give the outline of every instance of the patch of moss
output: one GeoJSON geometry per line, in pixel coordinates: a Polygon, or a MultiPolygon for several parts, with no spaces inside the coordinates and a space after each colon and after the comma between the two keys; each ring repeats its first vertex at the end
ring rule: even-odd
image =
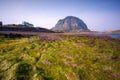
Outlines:
{"type": "Polygon", "coordinates": [[[54,40],[51,36],[44,37],[38,36],[34,36],[27,38],[28,37],[14,38],[8,38],[1,36],[0,37],[0,71],[1,71],[0,75],[0,79],[5,80],[9,79],[14,80],[70,80],[119,80],[120,78],[120,45],[120,41],[116,39],[102,37],[98,37],[81,35],[57,35],[54,40]],[[11,72],[11,73],[8,72],[12,71],[11,72]]]}

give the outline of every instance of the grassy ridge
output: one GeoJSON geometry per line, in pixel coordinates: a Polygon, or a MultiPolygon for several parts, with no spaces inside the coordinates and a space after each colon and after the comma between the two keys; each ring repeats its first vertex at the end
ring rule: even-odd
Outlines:
{"type": "Polygon", "coordinates": [[[90,36],[70,35],[60,35],[62,36],[57,36],[53,37],[49,36],[35,36],[27,38],[6,38],[2,36],[0,36],[0,80],[120,80],[120,40],[108,38],[109,37],[94,37],[90,36]]]}

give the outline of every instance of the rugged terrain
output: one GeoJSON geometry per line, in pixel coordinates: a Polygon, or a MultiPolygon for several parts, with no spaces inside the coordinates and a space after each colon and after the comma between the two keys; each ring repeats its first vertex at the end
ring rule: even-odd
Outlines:
{"type": "Polygon", "coordinates": [[[25,25],[21,25],[20,23],[20,25],[14,24],[10,24],[8,25],[4,25],[0,26],[0,32],[3,31],[14,31],[18,32],[16,31],[21,32],[42,32],[51,33],[54,32],[50,30],[45,28],[37,27],[30,27],[25,25]]]}
{"type": "Polygon", "coordinates": [[[120,41],[119,39],[115,39],[108,37],[97,37],[85,35],[80,35],[62,34],[58,34],[60,35],[47,33],[45,34],[40,34],[37,36],[17,36],[9,38],[8,36],[0,36],[0,80],[120,80],[120,41]]]}

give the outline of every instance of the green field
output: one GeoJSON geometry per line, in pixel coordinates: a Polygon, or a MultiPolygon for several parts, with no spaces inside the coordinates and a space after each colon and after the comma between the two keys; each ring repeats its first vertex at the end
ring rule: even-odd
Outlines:
{"type": "Polygon", "coordinates": [[[55,36],[37,36],[25,37],[17,38],[19,37],[13,38],[7,38],[3,36],[0,36],[0,80],[120,80],[120,40],[114,39],[107,37],[95,37],[91,36],[73,35],[57,35],[55,36]]]}

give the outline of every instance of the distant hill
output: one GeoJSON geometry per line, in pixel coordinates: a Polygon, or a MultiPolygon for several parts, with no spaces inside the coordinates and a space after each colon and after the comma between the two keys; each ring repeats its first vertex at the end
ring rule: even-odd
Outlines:
{"type": "Polygon", "coordinates": [[[54,32],[52,31],[44,28],[36,27],[31,27],[24,25],[19,24],[21,25],[12,24],[8,24],[10,25],[4,25],[0,27],[0,31],[17,31],[30,32],[54,32]]]}
{"type": "Polygon", "coordinates": [[[76,32],[85,31],[89,31],[88,27],[87,26],[82,20],[76,17],[72,16],[67,16],[66,18],[62,19],[59,20],[55,26],[56,27],[54,27],[50,30],[57,31],[62,31],[65,32],[63,31],[72,32],[76,32]]]}
{"type": "Polygon", "coordinates": [[[113,31],[107,31],[103,33],[114,34],[120,34],[120,30],[111,30],[113,31]]]}

